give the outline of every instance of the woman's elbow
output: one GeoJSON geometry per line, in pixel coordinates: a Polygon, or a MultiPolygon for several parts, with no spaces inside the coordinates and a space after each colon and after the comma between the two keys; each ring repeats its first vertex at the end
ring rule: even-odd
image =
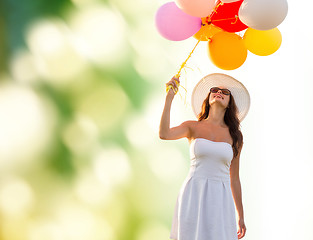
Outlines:
{"type": "Polygon", "coordinates": [[[170,140],[170,132],[167,130],[163,131],[165,130],[159,130],[159,138],[163,140],[170,140]]]}
{"type": "Polygon", "coordinates": [[[167,135],[163,133],[159,133],[159,138],[163,140],[167,140],[167,135]]]}

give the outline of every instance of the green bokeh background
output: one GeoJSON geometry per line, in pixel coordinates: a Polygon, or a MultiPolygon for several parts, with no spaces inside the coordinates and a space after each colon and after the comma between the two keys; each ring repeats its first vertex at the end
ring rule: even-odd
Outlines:
{"type": "Polygon", "coordinates": [[[158,124],[164,95],[164,82],[159,79],[168,79],[168,72],[172,72],[175,64],[166,62],[166,52],[158,47],[158,41],[162,41],[155,31],[153,17],[161,2],[134,1],[130,6],[121,0],[114,1],[62,0],[51,1],[43,0],[0,0],[0,111],[2,136],[0,142],[0,240],[139,240],[168,239],[174,205],[179,186],[188,168],[188,152],[181,142],[165,144],[158,137],[158,124]],[[151,109],[151,103],[160,104],[157,109],[151,109]],[[175,161],[170,159],[175,155],[175,161]]]}
{"type": "MultiPolygon", "coordinates": [[[[129,2],[122,0],[0,0],[0,240],[156,240],[169,239],[170,229],[177,193],[189,169],[189,152],[187,140],[165,141],[158,139],[158,129],[165,98],[165,84],[178,69],[196,43],[193,38],[177,42],[168,41],[159,35],[154,24],[155,11],[167,0],[136,0],[129,2]]],[[[182,74],[181,83],[188,90],[186,95],[181,87],[179,96],[175,97],[171,111],[171,126],[177,125],[186,120],[194,119],[188,100],[194,84],[204,75],[214,72],[230,74],[245,84],[251,95],[251,109],[242,124],[245,145],[241,155],[240,175],[247,233],[244,239],[312,239],[313,193],[308,184],[312,181],[312,103],[311,94],[313,73],[311,65],[313,36],[308,25],[311,8],[290,0],[288,16],[279,27],[283,37],[281,48],[271,56],[261,57],[248,53],[247,61],[237,70],[223,71],[212,64],[207,55],[207,42],[200,43],[182,74]]]]}

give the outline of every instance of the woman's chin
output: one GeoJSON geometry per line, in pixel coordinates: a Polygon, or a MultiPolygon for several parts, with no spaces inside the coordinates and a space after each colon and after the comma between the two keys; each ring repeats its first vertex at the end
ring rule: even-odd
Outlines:
{"type": "Polygon", "coordinates": [[[223,99],[216,98],[212,100],[210,106],[211,104],[211,106],[215,104],[220,105],[225,108],[226,108],[225,103],[224,104],[223,99]]]}

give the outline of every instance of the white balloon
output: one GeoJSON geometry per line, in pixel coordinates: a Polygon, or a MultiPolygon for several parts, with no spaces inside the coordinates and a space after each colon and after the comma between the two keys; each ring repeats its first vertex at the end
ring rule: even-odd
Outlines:
{"type": "Polygon", "coordinates": [[[220,0],[224,3],[230,3],[240,1],[238,0],[220,0]]]}
{"type": "Polygon", "coordinates": [[[287,14],[288,10],[288,5],[286,0],[244,0],[239,10],[239,19],[245,24],[250,27],[254,29],[261,30],[269,30],[274,28],[278,26],[285,18],[287,14]]]}

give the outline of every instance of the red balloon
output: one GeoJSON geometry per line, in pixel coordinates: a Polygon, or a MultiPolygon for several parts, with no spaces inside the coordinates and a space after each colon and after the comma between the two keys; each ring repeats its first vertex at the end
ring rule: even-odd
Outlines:
{"type": "Polygon", "coordinates": [[[240,21],[238,12],[241,5],[244,0],[240,0],[235,2],[228,3],[224,3],[219,0],[218,0],[216,4],[217,8],[213,12],[211,16],[211,23],[224,30],[230,32],[239,32],[249,27],[240,21]]]}

